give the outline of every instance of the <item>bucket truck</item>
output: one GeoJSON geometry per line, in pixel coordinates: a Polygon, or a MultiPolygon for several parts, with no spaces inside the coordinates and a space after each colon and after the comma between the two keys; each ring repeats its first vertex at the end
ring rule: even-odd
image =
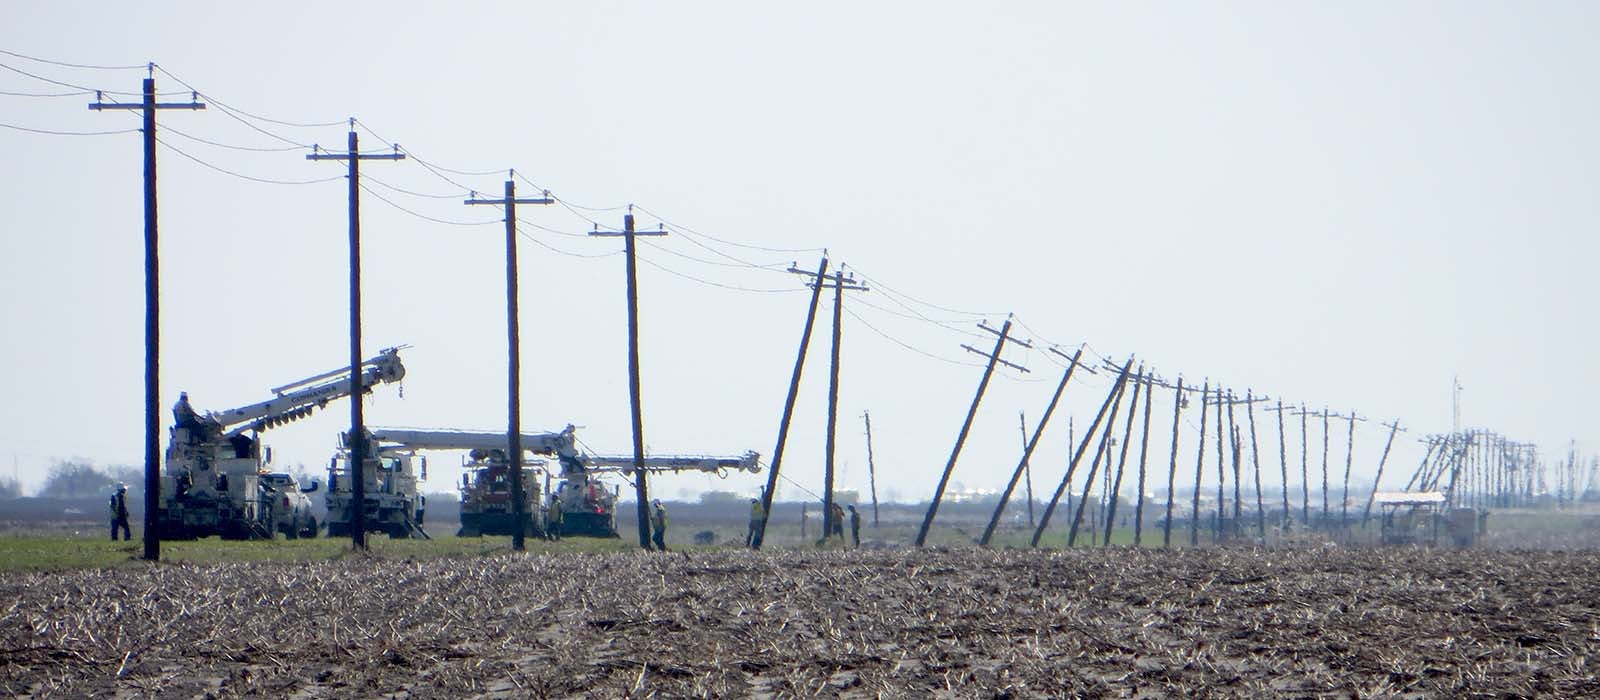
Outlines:
{"type": "MultiPolygon", "coordinates": [[[[302,488],[287,474],[266,472],[272,450],[261,445],[258,433],[305,417],[335,400],[351,396],[350,370],[341,368],[271,389],[273,398],[238,408],[199,414],[189,405],[186,392],[174,409],[176,424],[171,430],[160,487],[157,518],[159,536],[165,539],[191,539],[215,535],[228,539],[270,539],[279,531],[288,536],[315,535],[318,527],[305,494],[317,490],[316,482],[302,488]]],[[[378,384],[400,381],[406,373],[395,348],[389,348],[363,363],[359,379],[362,393],[370,393],[378,384]]]]}
{"type": "MultiPolygon", "coordinates": [[[[525,532],[535,535],[543,532],[546,509],[553,499],[562,510],[561,535],[618,537],[614,511],[619,492],[598,479],[601,473],[633,474],[633,457],[583,455],[576,447],[575,427],[570,425],[560,432],[523,434],[520,439],[523,451],[537,457],[553,457],[559,468],[554,476],[548,472],[545,460],[535,458],[523,460],[525,532]],[[537,476],[557,478],[558,484],[541,487],[537,476]]],[[[461,487],[460,536],[510,535],[514,526],[509,473],[509,441],[506,432],[422,430],[374,428],[371,435],[379,446],[379,454],[433,450],[470,450],[461,487]]],[[[645,461],[646,472],[700,471],[714,473],[732,470],[759,472],[758,454],[750,452],[738,457],[682,456],[649,456],[645,461]]],[[[329,489],[330,505],[337,490],[329,489]]]]}

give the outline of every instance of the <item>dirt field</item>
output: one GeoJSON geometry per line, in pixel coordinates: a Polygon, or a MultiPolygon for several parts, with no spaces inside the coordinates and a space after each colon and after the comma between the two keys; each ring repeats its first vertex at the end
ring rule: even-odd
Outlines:
{"type": "Polygon", "coordinates": [[[207,697],[743,697],[748,696],[949,697],[1600,697],[1600,553],[1385,550],[1366,549],[985,551],[965,548],[929,551],[902,550],[572,554],[407,560],[351,558],[318,562],[156,566],[0,576],[0,693],[39,697],[132,696],[207,697]]]}

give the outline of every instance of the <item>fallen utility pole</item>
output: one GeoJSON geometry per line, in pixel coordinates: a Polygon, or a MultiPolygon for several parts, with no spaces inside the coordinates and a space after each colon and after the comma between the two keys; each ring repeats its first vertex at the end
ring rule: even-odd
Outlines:
{"type": "Polygon", "coordinates": [[[650,534],[650,509],[644,457],[639,348],[636,236],[666,236],[666,230],[639,232],[635,230],[635,222],[631,203],[624,219],[624,228],[620,231],[600,231],[597,226],[588,235],[602,237],[621,236],[624,240],[624,249],[626,261],[626,290],[628,314],[630,404],[634,460],[634,473],[640,546],[649,552],[653,549],[650,534]]]}
{"type": "MultiPolygon", "coordinates": [[[[753,549],[760,549],[767,526],[771,519],[772,505],[779,476],[788,433],[795,404],[821,292],[821,285],[812,285],[812,293],[800,342],[780,422],[779,432],[766,486],[761,496],[763,513],[767,515],[760,523],[755,537],[751,545],[753,549]]],[[[828,270],[828,260],[825,253],[813,278],[821,278],[828,270]]],[[[796,271],[796,267],[790,266],[790,272],[796,271]]],[[[802,530],[802,540],[806,536],[802,530]]]]}
{"type": "Polygon", "coordinates": [[[1044,532],[1063,493],[1068,491],[1068,486],[1084,453],[1115,398],[1119,397],[1122,384],[1131,368],[1133,361],[1131,357],[1121,369],[1118,377],[1111,388],[1097,413],[1096,417],[1075,450],[1067,470],[1042,515],[1031,541],[1031,546],[1037,547],[1044,532]]]}
{"type": "Polygon", "coordinates": [[[149,75],[142,83],[142,102],[129,104],[103,102],[103,92],[96,91],[96,101],[88,105],[89,110],[139,110],[142,114],[145,295],[144,496],[143,560],[154,561],[161,559],[158,518],[160,491],[159,473],[160,469],[159,325],[159,267],[156,147],[157,143],[156,112],[163,109],[202,110],[207,106],[199,102],[197,93],[191,93],[191,101],[186,103],[158,103],[153,71],[155,66],[152,62],[148,65],[149,75]]]}
{"type": "MultiPolygon", "coordinates": [[[[836,434],[842,326],[842,306],[843,290],[868,291],[867,286],[856,283],[854,278],[841,265],[838,272],[813,278],[811,284],[820,286],[831,282],[834,292],[833,318],[828,403],[825,445],[825,468],[822,507],[823,541],[832,535],[837,527],[842,535],[842,522],[836,524],[833,503],[836,445],[836,434]]],[[[800,274],[808,274],[804,271],[796,271],[800,274]]]]}
{"type": "Polygon", "coordinates": [[[468,205],[496,205],[504,208],[505,216],[507,323],[508,353],[508,427],[510,479],[513,521],[512,550],[525,551],[524,519],[528,514],[524,512],[525,488],[522,478],[523,456],[521,442],[520,407],[520,341],[518,311],[519,305],[516,204],[548,205],[554,202],[547,191],[537,198],[517,198],[515,188],[515,171],[510,171],[504,185],[504,196],[500,199],[480,199],[473,193],[464,203],[468,205]]]}
{"type": "MultiPolygon", "coordinates": [[[[1030,439],[1025,442],[1023,454],[1006,487],[1001,494],[995,510],[978,543],[982,546],[988,546],[1004,510],[1020,476],[1030,463],[1031,456],[1061,397],[1074,372],[1079,365],[1083,350],[1081,346],[1069,359],[1069,363],[1030,439]]],[[[1032,519],[1032,495],[1030,482],[1028,491],[1030,514],[1030,527],[1034,526],[1032,519]]],[[[1066,358],[1067,356],[1052,346],[1048,351],[1066,358]]]]}
{"type": "MultiPolygon", "coordinates": [[[[989,360],[952,452],[938,484],[915,541],[917,547],[924,546],[927,535],[941,501],[942,496],[966,438],[969,432],[982,398],[997,363],[1002,363],[1025,372],[1026,368],[1001,360],[1000,355],[1009,337],[1012,322],[1009,317],[1000,330],[996,331],[980,322],[978,327],[997,335],[997,340],[992,352],[986,355],[989,360]]],[[[1033,347],[1025,341],[1017,340],[1016,344],[1029,348],[1033,347]]],[[[966,345],[961,346],[966,349],[979,354],[985,354],[966,345]]]]}
{"type": "Polygon", "coordinates": [[[350,118],[350,130],[347,137],[347,152],[343,154],[321,152],[319,146],[313,145],[313,153],[306,156],[307,161],[342,160],[347,162],[348,172],[349,227],[350,379],[351,406],[350,453],[350,472],[352,489],[351,528],[352,548],[367,549],[365,533],[365,489],[364,470],[366,460],[370,457],[364,424],[361,377],[361,275],[360,254],[359,163],[364,160],[401,160],[405,158],[396,145],[391,153],[360,153],[354,118],[350,118]]]}

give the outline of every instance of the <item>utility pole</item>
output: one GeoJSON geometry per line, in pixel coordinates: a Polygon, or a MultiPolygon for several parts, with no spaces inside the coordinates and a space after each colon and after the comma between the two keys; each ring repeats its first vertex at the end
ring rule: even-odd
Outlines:
{"type": "MultiPolygon", "coordinates": [[[[1055,390],[1030,440],[1027,436],[1025,422],[1019,412],[1019,419],[1023,421],[1023,454],[1006,487],[1000,497],[995,510],[979,541],[980,547],[988,545],[1017,482],[1019,476],[1027,469],[1031,459],[1031,455],[1052,415],[1064,390],[1078,365],[1084,349],[1080,348],[1069,358],[1069,364],[1055,390]]],[[[1028,487],[1030,518],[1030,528],[1035,527],[1032,515],[1032,492],[1030,479],[1028,487]]],[[[1065,358],[1065,354],[1060,352],[1056,347],[1050,347],[1049,351],[1065,358]]],[[[1092,369],[1085,367],[1085,371],[1093,373],[1092,369]]]]}
{"type": "MultiPolygon", "coordinates": [[[[839,272],[815,278],[810,283],[814,285],[823,285],[831,281],[834,291],[833,320],[826,436],[825,443],[825,470],[822,508],[823,536],[824,542],[834,531],[834,520],[833,502],[836,446],[836,430],[841,342],[842,306],[843,290],[868,291],[868,287],[857,283],[841,264],[839,272]]],[[[800,274],[808,274],[804,271],[793,270],[800,274]]]]}
{"type": "Polygon", "coordinates": [[[1203,385],[1201,400],[1202,410],[1199,432],[1200,439],[1197,451],[1190,531],[1190,544],[1193,548],[1198,546],[1199,507],[1200,494],[1202,487],[1203,462],[1205,449],[1206,429],[1206,424],[1209,401],[1209,379],[1203,385]]]}
{"type": "Polygon", "coordinates": [[[1283,415],[1285,409],[1280,399],[1273,410],[1277,413],[1277,423],[1280,451],[1280,469],[1282,492],[1283,522],[1282,526],[1285,531],[1289,528],[1291,521],[1289,498],[1285,436],[1283,415]]]}
{"type": "Polygon", "coordinates": [[[599,231],[598,226],[588,235],[595,236],[623,236],[626,261],[626,290],[628,313],[630,399],[634,459],[635,485],[640,546],[647,551],[652,550],[647,482],[644,461],[644,446],[641,401],[638,318],[638,301],[636,271],[636,236],[666,236],[666,231],[637,232],[631,204],[625,217],[623,231],[599,231]]]}
{"type": "Polygon", "coordinates": [[[1154,392],[1155,386],[1153,378],[1146,378],[1146,387],[1147,397],[1144,407],[1144,412],[1141,431],[1141,446],[1139,458],[1139,467],[1136,506],[1134,522],[1134,538],[1133,543],[1135,547],[1142,546],[1142,523],[1145,503],[1146,483],[1146,471],[1151,409],[1155,397],[1154,392]]]}
{"type": "Polygon", "coordinates": [[[1224,452],[1223,408],[1224,402],[1227,398],[1220,386],[1216,395],[1219,408],[1216,423],[1216,444],[1217,456],[1218,496],[1217,513],[1215,523],[1214,537],[1220,542],[1222,535],[1225,515],[1224,510],[1226,502],[1225,495],[1225,488],[1227,464],[1224,452]]]}
{"type": "Polygon", "coordinates": [[[997,363],[1025,372],[1026,368],[999,358],[1007,340],[1013,340],[1016,344],[1026,348],[1033,347],[1026,341],[1008,337],[1013,323],[1009,317],[998,332],[981,322],[978,327],[997,336],[997,341],[991,353],[985,353],[963,343],[962,347],[970,352],[986,356],[989,360],[952,452],[938,484],[915,541],[917,547],[924,546],[926,537],[941,501],[942,496],[974,419],[984,393],[997,363]]]}
{"type": "Polygon", "coordinates": [[[879,528],[879,511],[875,485],[875,465],[873,459],[873,452],[870,413],[865,411],[863,415],[865,422],[869,469],[869,485],[873,508],[873,529],[879,528]]]}
{"type": "Polygon", "coordinates": [[[405,158],[396,145],[391,153],[360,154],[355,119],[351,117],[346,154],[324,153],[315,145],[306,160],[342,160],[347,162],[348,174],[349,263],[351,424],[349,440],[352,489],[351,514],[351,533],[353,549],[366,550],[364,510],[365,497],[364,466],[368,456],[367,433],[364,426],[361,376],[361,301],[359,165],[362,160],[401,160],[405,158]]]}
{"type": "Polygon", "coordinates": [[[1349,490],[1349,483],[1353,462],[1353,442],[1354,426],[1357,421],[1362,421],[1366,419],[1359,418],[1353,410],[1348,418],[1347,451],[1347,457],[1344,475],[1341,503],[1341,530],[1348,530],[1349,524],[1348,518],[1349,490]]]}
{"type": "MultiPolygon", "coordinates": [[[[758,549],[763,541],[767,523],[771,521],[772,503],[779,476],[788,433],[800,383],[804,363],[812,332],[822,285],[812,285],[812,293],[800,342],[780,422],[779,431],[766,487],[762,494],[763,511],[768,517],[762,520],[751,548],[758,549]]],[[[827,273],[828,259],[825,251],[813,279],[819,279],[827,273]]],[[[790,271],[796,271],[795,266],[791,264],[790,271]]],[[[806,535],[802,529],[802,540],[806,535]]]]}
{"type": "Polygon", "coordinates": [[[1307,432],[1308,416],[1305,407],[1302,403],[1299,412],[1301,419],[1302,474],[1302,525],[1310,530],[1311,524],[1309,517],[1309,485],[1307,432]]]}
{"type": "MultiPolygon", "coordinates": [[[[1030,529],[1036,525],[1034,509],[1031,475],[1031,463],[1024,460],[1024,478],[1026,490],[1029,524],[1030,529]]],[[[1026,425],[1025,413],[1019,410],[1019,429],[1021,437],[1021,443],[1026,454],[1028,451],[1028,433],[1026,425]]]]}
{"type": "MultiPolygon", "coordinates": [[[[1117,468],[1113,484],[1108,493],[1108,506],[1106,516],[1106,523],[1102,546],[1109,546],[1112,530],[1114,529],[1116,513],[1125,466],[1131,439],[1131,432],[1138,415],[1139,401],[1144,383],[1144,369],[1142,364],[1135,377],[1134,391],[1121,445],[1117,468]]],[[[1146,397],[1146,406],[1150,403],[1146,397]]],[[[1109,456],[1107,461],[1109,470],[1109,456]]]]}
{"type": "Polygon", "coordinates": [[[496,205],[504,207],[505,218],[506,272],[508,362],[508,430],[513,527],[512,550],[525,551],[524,518],[529,515],[524,511],[525,499],[525,487],[522,477],[523,456],[521,442],[520,409],[520,355],[517,245],[516,241],[517,231],[516,204],[548,205],[554,202],[546,190],[541,197],[517,199],[515,190],[514,171],[509,171],[505,182],[503,198],[494,200],[477,198],[475,191],[464,203],[468,205],[496,205]]]}
{"type": "Polygon", "coordinates": [[[1163,548],[1169,548],[1171,540],[1171,525],[1174,508],[1175,490],[1175,477],[1177,466],[1179,433],[1181,412],[1186,400],[1184,394],[1183,379],[1180,374],[1176,383],[1174,405],[1175,403],[1171,441],[1169,474],[1165,514],[1163,529],[1163,548]]]}
{"type": "Polygon", "coordinates": [[[1393,423],[1384,423],[1390,430],[1377,470],[1372,490],[1364,510],[1362,524],[1363,529],[1367,526],[1372,508],[1381,480],[1386,462],[1390,452],[1396,433],[1401,429],[1397,418],[1393,423]]]}
{"type": "Polygon", "coordinates": [[[156,112],[163,109],[205,110],[206,105],[197,101],[198,95],[192,92],[190,103],[158,103],[152,63],[148,67],[149,73],[142,85],[142,102],[133,104],[105,103],[101,92],[96,91],[96,101],[88,105],[89,110],[138,110],[142,112],[143,156],[144,251],[145,265],[145,453],[143,559],[156,562],[160,557],[158,514],[160,487],[159,309],[159,262],[157,205],[156,112]]]}
{"type": "MultiPolygon", "coordinates": [[[[1069,483],[1087,447],[1098,427],[1104,419],[1114,399],[1119,397],[1123,384],[1133,364],[1131,356],[1120,370],[1119,375],[1102,404],[1093,422],[1085,434],[1083,441],[1078,444],[1062,480],[1045,509],[1032,538],[1030,546],[1037,547],[1042,536],[1063,493],[1068,491],[1069,509],[1071,505],[1069,483]]],[[[1072,430],[1072,425],[1069,418],[1069,435],[1072,430]]],[[[1084,496],[1086,501],[1088,494],[1087,487],[1084,496]]],[[[1069,436],[1069,443],[1073,439],[1069,436]]]]}
{"type": "MultiPolygon", "coordinates": [[[[1085,510],[1089,503],[1093,485],[1102,457],[1107,461],[1109,471],[1109,447],[1123,395],[1129,378],[1125,371],[1119,377],[1115,387],[1115,398],[1112,404],[1110,416],[1106,421],[1088,474],[1085,480],[1084,492],[1080,498],[1069,531],[1067,546],[1071,547],[1075,545],[1076,536],[1081,524],[1085,510]]],[[[1085,434],[1085,441],[1093,437],[1093,429],[1085,434]]],[[[1129,365],[1133,361],[1130,356],[1129,365]]]]}
{"type": "Polygon", "coordinates": [[[1323,507],[1321,519],[1321,525],[1323,529],[1327,529],[1329,516],[1328,469],[1329,441],[1329,413],[1326,407],[1322,410],[1323,428],[1323,448],[1322,471],[1322,495],[1323,507]]]}
{"type": "Polygon", "coordinates": [[[1264,505],[1261,484],[1261,471],[1259,463],[1259,453],[1253,407],[1255,402],[1266,400],[1266,397],[1253,397],[1251,390],[1247,389],[1246,401],[1248,422],[1251,445],[1251,456],[1254,474],[1254,481],[1257,509],[1258,535],[1265,544],[1265,518],[1264,505]]]}

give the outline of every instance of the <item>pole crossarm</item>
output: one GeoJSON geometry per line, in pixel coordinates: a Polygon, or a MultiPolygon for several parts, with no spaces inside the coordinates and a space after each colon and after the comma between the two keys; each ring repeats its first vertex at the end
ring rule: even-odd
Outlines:
{"type": "Polygon", "coordinates": [[[1073,355],[1068,355],[1061,350],[1056,345],[1052,345],[1046,349],[1052,353],[1067,360],[1069,368],[1076,368],[1081,369],[1089,374],[1098,376],[1098,372],[1094,368],[1083,362],[1079,358],[1082,352],[1082,347],[1073,355]]]}
{"type": "Polygon", "coordinates": [[[1024,373],[1030,373],[1029,369],[1025,367],[1000,358],[994,357],[988,353],[973,347],[967,344],[960,344],[960,347],[972,353],[992,359],[1001,364],[1012,368],[1024,373]]]}

